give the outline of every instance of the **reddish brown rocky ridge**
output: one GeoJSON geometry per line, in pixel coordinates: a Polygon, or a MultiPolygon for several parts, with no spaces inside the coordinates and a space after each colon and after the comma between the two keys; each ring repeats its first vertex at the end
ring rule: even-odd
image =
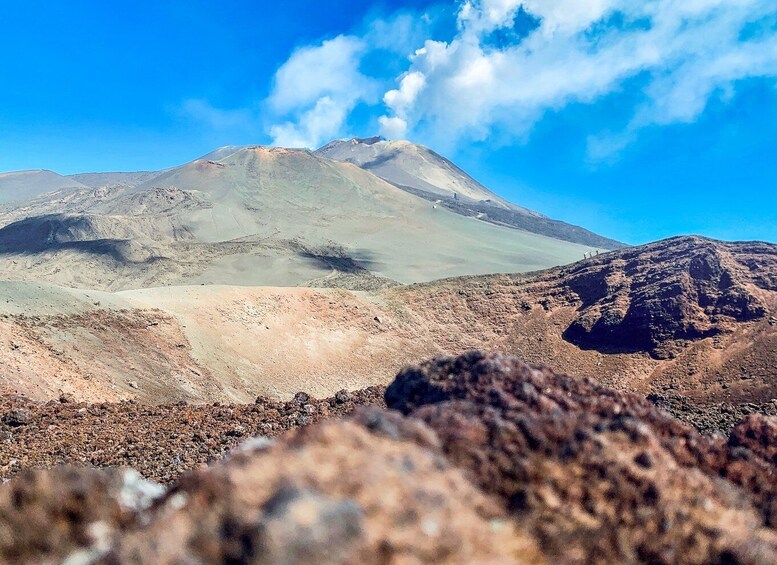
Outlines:
{"type": "Polygon", "coordinates": [[[566,339],[581,346],[608,351],[648,351],[657,357],[673,355],[672,342],[710,337],[725,331],[727,323],[752,321],[766,316],[768,309],[761,295],[762,291],[777,291],[777,246],[763,243],[725,243],[690,237],[670,239],[634,249],[627,249],[585,261],[565,273],[565,283],[582,301],[578,316],[563,334],[566,339]]]}
{"type": "Polygon", "coordinates": [[[460,353],[468,349],[499,351],[578,376],[587,376],[613,388],[651,395],[679,416],[698,411],[692,418],[701,428],[729,432],[737,417],[756,411],[777,411],[777,381],[773,378],[777,361],[777,245],[756,242],[728,243],[697,237],[680,237],[598,255],[574,264],[527,275],[500,275],[458,278],[386,291],[408,310],[410,319],[445,351],[460,353]]]}

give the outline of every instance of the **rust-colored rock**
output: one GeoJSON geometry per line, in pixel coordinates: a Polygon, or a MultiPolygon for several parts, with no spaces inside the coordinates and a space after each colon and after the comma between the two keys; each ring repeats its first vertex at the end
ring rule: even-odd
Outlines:
{"type": "MultiPolygon", "coordinates": [[[[520,523],[532,530],[549,556],[576,563],[604,562],[699,563],[722,562],[772,563],[777,557],[777,536],[774,531],[777,494],[777,473],[764,448],[750,449],[745,445],[729,445],[721,438],[708,438],[656,409],[645,399],[599,386],[590,379],[575,379],[504,356],[473,353],[456,358],[442,358],[402,372],[385,393],[388,406],[425,421],[437,432],[450,459],[470,471],[468,475],[485,490],[498,495],[520,523]]],[[[760,438],[770,437],[772,421],[767,422],[768,431],[760,431],[760,438]]]]}
{"type": "Polygon", "coordinates": [[[626,249],[578,264],[566,276],[566,285],[584,300],[580,314],[564,333],[565,338],[578,345],[608,351],[648,351],[658,358],[675,354],[677,341],[701,339],[724,332],[726,321],[745,322],[765,317],[768,311],[757,290],[777,290],[777,255],[774,245],[763,243],[724,243],[698,238],[673,238],[634,249],[626,249]]]}
{"type": "Polygon", "coordinates": [[[388,413],[376,410],[359,413],[355,421],[325,424],[296,431],[276,444],[252,452],[240,453],[204,472],[188,476],[162,500],[151,523],[123,537],[111,557],[121,563],[168,563],[197,562],[220,563],[501,563],[542,561],[540,553],[525,534],[445,460],[436,443],[436,437],[425,426],[388,413]]]}
{"type": "Polygon", "coordinates": [[[733,447],[745,447],[760,457],[770,462],[777,468],[777,417],[769,417],[759,414],[752,414],[733,428],[728,444],[733,447]]]}
{"type": "Polygon", "coordinates": [[[37,402],[15,395],[0,396],[0,463],[0,479],[8,479],[24,469],[51,467],[64,464],[87,465],[99,467],[132,467],[149,479],[161,482],[172,482],[183,473],[221,457],[245,439],[255,436],[275,436],[287,430],[351,412],[355,407],[370,404],[384,405],[382,388],[373,387],[350,393],[347,398],[315,400],[305,394],[306,401],[277,402],[260,397],[255,404],[239,405],[190,405],[183,403],[155,405],[145,405],[132,402],[91,404],[81,403],[37,402]]]}
{"type": "Polygon", "coordinates": [[[11,564],[34,563],[59,563],[69,556],[74,558],[73,563],[91,563],[111,547],[118,535],[137,523],[138,518],[164,490],[161,486],[143,480],[134,470],[98,470],[86,468],[61,468],[48,471],[26,471],[0,489],[0,562],[11,564]]]}
{"type": "MultiPolygon", "coordinates": [[[[62,562],[95,563],[572,563],[718,563],[769,564],[777,562],[777,419],[755,414],[736,425],[730,437],[706,436],[666,414],[641,397],[523,363],[512,357],[473,352],[456,358],[442,358],[403,371],[386,391],[386,403],[399,411],[362,407],[341,420],[330,420],[287,431],[278,438],[248,437],[256,427],[285,418],[289,422],[342,414],[365,394],[357,391],[341,404],[334,398],[321,402],[302,394],[283,406],[263,399],[249,406],[209,406],[196,409],[221,415],[211,420],[187,405],[141,408],[125,403],[141,426],[153,423],[159,434],[145,437],[133,460],[143,469],[169,468],[167,460],[191,456],[198,442],[209,456],[227,455],[209,467],[197,467],[166,488],[146,482],[128,471],[65,468],[46,471],[16,471],[16,476],[0,488],[0,559],[14,563],[62,562]],[[163,437],[188,420],[197,430],[177,443],[163,437]],[[209,448],[215,437],[234,445],[245,436],[238,449],[209,448]],[[219,432],[212,437],[204,433],[211,424],[219,432]]],[[[93,425],[87,405],[52,403],[43,411],[30,405],[30,423],[11,429],[10,434],[44,426],[57,438],[53,414],[93,425]]]]}
{"type": "Polygon", "coordinates": [[[46,559],[57,562],[69,557],[79,563],[273,563],[319,564],[324,563],[380,564],[387,563],[545,563],[533,539],[492,500],[476,489],[442,454],[435,434],[421,423],[373,408],[358,413],[352,421],[324,423],[291,433],[278,442],[249,442],[224,462],[189,475],[160,498],[139,496],[137,487],[129,493],[136,512],[128,514],[125,478],[115,489],[117,472],[69,469],[21,475],[0,489],[0,555],[14,563],[37,563],[46,559]]]}

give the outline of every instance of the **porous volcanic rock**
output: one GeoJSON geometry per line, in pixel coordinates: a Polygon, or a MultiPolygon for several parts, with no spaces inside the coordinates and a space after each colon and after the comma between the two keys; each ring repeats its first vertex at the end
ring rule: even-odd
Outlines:
{"type": "Polygon", "coordinates": [[[741,422],[733,429],[728,443],[734,447],[741,446],[747,448],[759,456],[771,462],[777,467],[777,418],[769,417],[759,414],[754,414],[749,416],[741,422]]]}
{"type": "Polygon", "coordinates": [[[724,563],[772,563],[777,557],[777,473],[768,444],[774,433],[774,419],[747,421],[728,444],[723,437],[706,437],[655,408],[650,402],[635,395],[604,388],[591,380],[558,375],[548,369],[529,366],[512,357],[472,353],[456,358],[442,358],[402,372],[386,392],[387,406],[424,421],[438,433],[449,459],[469,470],[469,476],[485,490],[498,495],[522,525],[531,529],[548,555],[565,563],[724,563]]]}
{"type": "Polygon", "coordinates": [[[133,401],[93,404],[69,402],[36,402],[17,395],[0,396],[0,463],[0,479],[11,478],[24,469],[52,467],[65,464],[88,465],[99,467],[132,467],[149,479],[165,483],[175,480],[183,473],[220,458],[245,439],[257,436],[271,437],[293,428],[350,413],[358,406],[373,404],[383,406],[383,388],[373,387],[318,401],[301,392],[294,400],[282,403],[259,397],[254,404],[240,405],[213,404],[203,405],[176,404],[144,405],[133,401]]]}
{"type": "Polygon", "coordinates": [[[33,563],[59,563],[69,556],[73,558],[72,563],[91,563],[110,548],[118,535],[137,523],[138,518],[164,490],[161,486],[144,480],[138,473],[130,469],[97,470],[88,468],[63,467],[46,471],[24,471],[15,480],[0,488],[0,562],[10,564],[33,563]]]}
{"type": "Polygon", "coordinates": [[[703,434],[722,433],[729,434],[744,419],[750,415],[757,414],[768,416],[777,416],[777,398],[766,402],[751,402],[739,404],[729,403],[708,403],[701,405],[685,396],[677,394],[648,394],[647,399],[660,409],[666,411],[676,418],[691,424],[703,434]]]}
{"type": "Polygon", "coordinates": [[[111,556],[118,562],[168,564],[186,562],[263,563],[485,563],[542,562],[542,556],[529,538],[442,456],[435,435],[421,424],[377,410],[359,413],[355,420],[305,428],[285,436],[282,441],[259,450],[237,453],[225,463],[184,479],[160,504],[152,522],[123,538],[111,556]]]}
{"type": "Polygon", "coordinates": [[[764,317],[768,310],[759,294],[759,290],[777,290],[777,246],[764,243],[724,243],[697,237],[683,237],[670,239],[637,248],[622,250],[576,264],[572,270],[566,268],[565,283],[582,301],[578,316],[564,333],[565,339],[582,347],[608,351],[647,351],[657,358],[674,356],[678,341],[699,339],[716,335],[725,330],[728,323],[750,321],[764,317]]]}
{"type": "Polygon", "coordinates": [[[424,424],[373,408],[362,411],[353,420],[313,426],[292,433],[277,442],[251,442],[221,463],[184,477],[150,508],[126,517],[105,481],[110,475],[87,469],[69,469],[20,477],[0,489],[0,554],[14,558],[14,563],[40,562],[41,558],[69,557],[78,563],[255,563],[259,564],[386,563],[545,563],[544,558],[531,537],[492,500],[476,489],[441,453],[436,436],[424,424]],[[47,536],[50,526],[57,525],[57,535],[47,536]],[[25,493],[20,507],[17,492],[25,493]],[[55,480],[62,484],[61,490],[53,487],[55,480]]]}
{"type": "MultiPolygon", "coordinates": [[[[248,438],[207,468],[197,467],[166,488],[146,482],[132,471],[73,468],[21,472],[0,487],[0,559],[14,563],[67,562],[74,563],[551,563],[715,563],[768,564],[777,562],[777,418],[753,414],[735,426],[730,436],[706,436],[658,409],[648,399],[523,363],[512,357],[473,352],[456,358],[441,358],[403,371],[385,393],[389,411],[376,407],[359,408],[343,418],[295,428],[276,438],[248,438]]],[[[303,393],[288,404],[291,416],[305,415],[320,403],[303,393]]],[[[145,443],[144,465],[165,464],[152,443],[145,443]]],[[[170,406],[158,417],[173,419],[178,411],[195,421],[189,406],[170,406]]],[[[32,411],[30,423],[17,429],[42,428],[41,415],[32,411]]],[[[351,405],[358,392],[342,403],[330,398],[328,407],[351,405]]],[[[175,457],[176,443],[156,438],[175,457]]],[[[81,410],[78,404],[55,404],[63,409],[81,410]]],[[[253,408],[264,411],[268,401],[261,399],[253,408]]],[[[192,452],[187,439],[181,451],[192,452]]],[[[56,423],[45,419],[53,434],[56,423]]]]}

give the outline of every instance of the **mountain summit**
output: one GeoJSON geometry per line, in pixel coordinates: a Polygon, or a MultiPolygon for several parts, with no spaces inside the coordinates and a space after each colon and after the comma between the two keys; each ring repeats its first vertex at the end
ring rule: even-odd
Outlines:
{"type": "Polygon", "coordinates": [[[488,203],[501,208],[520,210],[528,214],[538,214],[529,210],[512,204],[490,191],[450,161],[428,148],[405,141],[392,141],[377,137],[363,139],[359,138],[332,141],[316,151],[317,155],[340,161],[349,162],[367,170],[391,183],[409,190],[438,198],[448,198],[477,203],[488,203]]]}
{"type": "Polygon", "coordinates": [[[604,249],[615,249],[623,247],[621,243],[598,235],[580,227],[549,218],[540,213],[512,203],[492,192],[449,160],[429,148],[406,141],[393,141],[378,137],[333,141],[316,150],[315,154],[331,159],[355,164],[403,190],[440,204],[457,213],[500,225],[504,225],[571,242],[604,249]]]}

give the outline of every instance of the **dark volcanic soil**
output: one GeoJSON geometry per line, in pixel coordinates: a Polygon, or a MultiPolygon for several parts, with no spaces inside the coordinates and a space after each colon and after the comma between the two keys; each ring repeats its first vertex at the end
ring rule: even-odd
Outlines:
{"type": "Polygon", "coordinates": [[[130,466],[150,479],[164,483],[178,478],[182,473],[222,457],[242,441],[257,436],[272,437],[292,428],[351,413],[355,407],[371,404],[385,407],[382,388],[375,387],[355,392],[342,391],[332,398],[318,401],[301,392],[291,402],[279,403],[260,398],[252,405],[188,405],[184,403],[149,406],[131,402],[92,404],[55,401],[43,404],[12,395],[0,398],[0,478],[8,479],[24,469],[47,468],[64,464],[104,467],[130,466]]]}

